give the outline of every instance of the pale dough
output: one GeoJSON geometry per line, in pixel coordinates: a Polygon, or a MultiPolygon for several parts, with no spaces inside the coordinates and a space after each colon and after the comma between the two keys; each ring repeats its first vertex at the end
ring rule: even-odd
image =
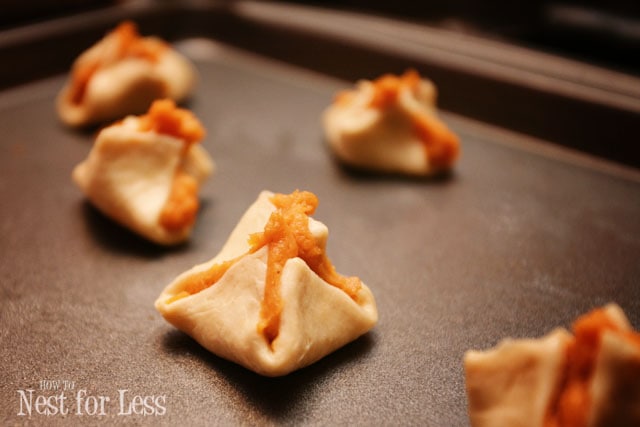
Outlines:
{"type": "MultiPolygon", "coordinates": [[[[286,262],[281,279],[280,292],[284,304],[278,335],[271,346],[257,328],[264,288],[267,263],[267,248],[263,247],[254,253],[245,255],[228,270],[218,282],[199,292],[176,300],[171,299],[182,290],[181,283],[196,272],[207,270],[215,264],[241,256],[250,248],[247,241],[249,234],[262,231],[275,207],[269,200],[273,193],[263,192],[243,216],[218,255],[206,263],[196,266],[177,277],[161,294],[156,302],[156,307],[167,321],[192,337],[211,352],[265,376],[282,376],[312,363],[365,333],[377,322],[377,311],[374,298],[368,287],[362,286],[356,302],[343,291],[327,283],[317,275],[299,258],[291,258],[286,262]]],[[[324,247],[328,233],[327,226],[310,218],[309,228],[317,241],[324,247]]]]}

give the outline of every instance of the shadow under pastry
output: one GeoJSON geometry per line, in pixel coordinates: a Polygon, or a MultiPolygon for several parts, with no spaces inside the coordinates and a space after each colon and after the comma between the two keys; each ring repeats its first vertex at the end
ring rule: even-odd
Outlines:
{"type": "MultiPolygon", "coordinates": [[[[169,252],[173,252],[185,250],[189,247],[189,241],[173,246],[165,246],[154,243],[140,236],[114,221],[105,215],[95,207],[87,200],[83,200],[81,208],[87,230],[97,243],[106,249],[116,252],[145,256],[151,258],[159,257],[169,252]]],[[[206,202],[201,202],[201,213],[205,208],[206,202]]]]}
{"type": "Polygon", "coordinates": [[[374,331],[370,331],[312,364],[289,374],[277,377],[266,377],[258,374],[237,364],[221,358],[210,352],[200,345],[188,335],[176,329],[171,329],[165,333],[162,339],[162,349],[173,356],[192,356],[203,361],[220,375],[243,396],[252,408],[257,408],[261,413],[277,422],[289,419],[295,411],[297,406],[309,398],[309,394],[314,392],[315,386],[322,384],[324,379],[331,375],[339,375],[352,364],[358,362],[368,354],[374,346],[376,340],[374,331]]]}

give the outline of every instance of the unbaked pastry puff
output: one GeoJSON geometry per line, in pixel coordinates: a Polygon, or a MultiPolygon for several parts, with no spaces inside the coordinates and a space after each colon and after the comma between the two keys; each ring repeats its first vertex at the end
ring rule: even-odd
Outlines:
{"type": "Polygon", "coordinates": [[[494,349],[486,351],[468,351],[465,356],[466,384],[471,424],[475,427],[623,427],[640,426],[640,334],[633,331],[623,311],[613,303],[578,318],[573,327],[573,334],[561,327],[539,339],[505,340],[494,349]]]}
{"type": "Polygon", "coordinates": [[[344,277],[337,273],[325,253],[328,230],[326,226],[310,217],[319,202],[313,193],[297,191],[287,195],[264,191],[244,214],[221,250],[214,258],[183,273],[167,286],[156,301],[156,307],[168,322],[189,335],[214,354],[239,364],[263,376],[280,376],[309,365],[365,333],[377,323],[377,310],[372,292],[356,277],[344,277]]]}
{"type": "Polygon", "coordinates": [[[430,80],[422,78],[416,71],[410,70],[399,76],[388,74],[373,81],[361,80],[354,89],[339,92],[332,103],[323,113],[323,125],[327,141],[334,154],[341,162],[354,168],[386,173],[402,174],[414,176],[431,176],[451,169],[459,156],[460,150],[459,138],[444,123],[437,115],[436,102],[436,87],[430,80]]]}
{"type": "Polygon", "coordinates": [[[199,209],[198,191],[201,184],[213,171],[215,166],[212,159],[199,142],[204,137],[205,131],[198,119],[188,110],[177,108],[172,100],[158,100],[153,103],[145,116],[128,116],[123,120],[101,130],[87,158],[73,169],[72,178],[94,205],[107,216],[149,240],[162,245],[171,245],[183,242],[189,238],[199,209]]]}
{"type": "Polygon", "coordinates": [[[168,98],[178,102],[182,101],[192,92],[196,79],[196,70],[188,60],[169,45],[157,37],[142,37],[138,34],[136,25],[132,22],[125,21],[78,57],[73,64],[70,77],[58,95],[56,105],[58,114],[63,123],[73,127],[78,127],[103,123],[121,118],[131,114],[140,114],[147,110],[152,102],[157,99],[168,98]]]}

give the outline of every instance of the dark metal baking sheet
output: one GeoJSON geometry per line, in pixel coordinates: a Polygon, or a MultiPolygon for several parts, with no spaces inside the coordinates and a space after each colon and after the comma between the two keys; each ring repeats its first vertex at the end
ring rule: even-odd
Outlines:
{"type": "MultiPolygon", "coordinates": [[[[462,357],[466,349],[489,348],[505,337],[537,337],[557,326],[568,326],[577,315],[612,300],[622,305],[635,327],[640,327],[640,172],[522,134],[492,126],[454,111],[442,117],[462,138],[463,155],[451,176],[435,180],[410,180],[353,173],[336,165],[323,140],[320,116],[336,91],[352,84],[323,71],[304,68],[230,46],[182,22],[171,36],[198,67],[201,82],[189,105],[209,130],[204,143],[219,167],[202,191],[203,207],[191,242],[174,249],[157,248],[111,222],[89,205],[69,178],[72,169],[90,150],[94,132],[73,132],[58,123],[52,103],[66,76],[64,72],[0,91],[0,284],[0,413],[3,424],[78,425],[125,423],[157,425],[301,425],[467,425],[462,357]],[[157,295],[178,273],[215,255],[244,210],[264,188],[285,193],[298,187],[316,192],[321,202],[315,217],[330,227],[329,254],[341,273],[360,276],[376,295],[381,321],[371,332],[306,369],[281,378],[266,379],[214,356],[166,323],[152,306],[157,295]],[[20,416],[21,392],[50,396],[53,381],[66,382],[69,414],[20,416]],[[161,416],[127,414],[128,404],[136,396],[155,396],[166,410],[161,416]],[[90,415],[92,398],[108,397],[103,414],[90,415]],[[75,399],[86,391],[79,414],[75,399]],[[125,410],[120,414],[119,392],[124,394],[125,410]]],[[[93,28],[122,16],[115,12],[85,21],[93,28]]],[[[146,8],[136,15],[153,27],[146,8]]]]}

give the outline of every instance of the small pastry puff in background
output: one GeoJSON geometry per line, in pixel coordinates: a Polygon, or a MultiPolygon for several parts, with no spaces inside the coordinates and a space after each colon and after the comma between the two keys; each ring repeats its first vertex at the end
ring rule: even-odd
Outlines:
{"type": "Polygon", "coordinates": [[[503,340],[495,349],[485,351],[468,351],[465,356],[466,386],[472,427],[625,427],[640,426],[640,334],[634,332],[621,308],[613,303],[578,318],[573,326],[573,334],[560,327],[540,339],[503,340]]]}
{"type": "Polygon", "coordinates": [[[451,169],[458,157],[460,150],[458,137],[438,118],[436,110],[436,88],[431,81],[424,79],[414,70],[409,70],[401,76],[385,75],[373,81],[363,80],[358,82],[355,89],[340,92],[323,114],[323,124],[327,141],[337,158],[345,164],[355,168],[378,172],[422,176],[434,175],[451,169]]]}
{"type": "Polygon", "coordinates": [[[219,253],[214,258],[183,273],[167,286],[156,301],[156,307],[168,322],[189,335],[214,354],[237,363],[261,375],[280,376],[309,365],[365,333],[375,325],[378,316],[374,298],[369,288],[356,277],[344,277],[337,273],[325,253],[328,231],[325,225],[309,216],[315,211],[318,201],[313,193],[296,191],[288,196],[264,191],[244,214],[219,253]]]}
{"type": "Polygon", "coordinates": [[[147,114],[142,116],[128,116],[123,120],[101,130],[88,157],[73,170],[72,178],[95,207],[115,221],[153,242],[164,245],[178,244],[189,238],[199,208],[198,191],[200,185],[214,170],[213,160],[199,143],[205,132],[199,121],[190,111],[177,108],[172,100],[158,100],[152,104],[147,114]]]}
{"type": "Polygon", "coordinates": [[[62,89],[57,98],[56,104],[58,115],[67,126],[79,127],[103,123],[119,119],[131,114],[140,114],[147,110],[152,102],[157,99],[167,98],[179,102],[185,99],[192,91],[196,81],[196,71],[193,64],[162,40],[154,37],[140,37],[134,23],[125,21],[77,58],[72,67],[70,78],[62,89]]]}

